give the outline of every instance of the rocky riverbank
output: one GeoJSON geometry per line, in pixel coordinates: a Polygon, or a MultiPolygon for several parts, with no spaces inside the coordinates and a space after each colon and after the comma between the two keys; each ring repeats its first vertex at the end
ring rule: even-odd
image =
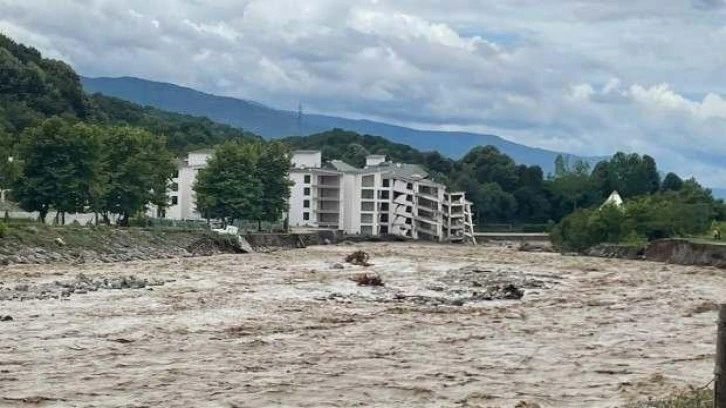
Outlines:
{"type": "Polygon", "coordinates": [[[640,260],[645,259],[644,251],[645,251],[644,247],[640,246],[605,244],[600,244],[587,250],[586,255],[595,257],[627,259],[634,260],[640,260]]]}
{"type": "Polygon", "coordinates": [[[211,232],[203,230],[166,230],[144,229],[86,228],[53,228],[34,225],[11,228],[4,238],[0,238],[0,265],[65,263],[69,264],[126,262],[185,257],[206,256],[229,253],[255,252],[266,252],[283,248],[299,248],[331,241],[334,237],[325,237],[319,234],[252,234],[245,237],[248,244],[243,247],[235,245],[211,232]]]}
{"type": "Polygon", "coordinates": [[[652,261],[683,265],[713,266],[721,268],[726,268],[726,244],[679,239],[666,239],[653,242],[645,249],[645,258],[652,261]]]}
{"type": "Polygon", "coordinates": [[[603,258],[612,258],[661,262],[670,264],[704,266],[712,266],[720,268],[726,268],[726,244],[686,239],[664,239],[651,242],[645,246],[634,246],[610,244],[601,244],[587,250],[584,254],[588,256],[603,258]]]}

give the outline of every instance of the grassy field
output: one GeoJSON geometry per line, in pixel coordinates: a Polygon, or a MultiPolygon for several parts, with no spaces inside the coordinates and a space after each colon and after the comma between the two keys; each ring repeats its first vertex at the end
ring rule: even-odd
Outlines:
{"type": "Polygon", "coordinates": [[[713,405],[713,401],[712,390],[708,389],[702,389],[700,390],[695,390],[663,400],[657,401],[650,401],[642,402],[632,405],[627,408],[711,408],[713,405]]]}

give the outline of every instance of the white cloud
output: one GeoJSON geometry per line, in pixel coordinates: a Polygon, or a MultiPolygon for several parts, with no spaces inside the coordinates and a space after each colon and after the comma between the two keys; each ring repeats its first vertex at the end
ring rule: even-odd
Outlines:
{"type": "Polygon", "coordinates": [[[374,35],[386,39],[395,38],[412,42],[422,41],[432,44],[462,49],[471,52],[477,52],[481,46],[495,51],[499,48],[494,44],[483,39],[479,36],[463,37],[447,25],[442,23],[433,23],[416,16],[400,13],[391,14],[377,11],[358,9],[353,11],[348,21],[348,26],[353,29],[364,33],[374,35]]]}

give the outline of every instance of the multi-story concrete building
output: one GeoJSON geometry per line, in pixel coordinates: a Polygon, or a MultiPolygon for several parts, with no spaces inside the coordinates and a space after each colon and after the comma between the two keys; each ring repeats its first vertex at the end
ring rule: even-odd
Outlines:
{"type": "Polygon", "coordinates": [[[196,201],[193,188],[199,170],[205,167],[213,152],[210,148],[196,151],[190,152],[186,158],[177,160],[177,170],[172,179],[172,185],[169,192],[170,200],[169,206],[164,209],[164,214],[158,214],[155,208],[151,210],[151,215],[174,220],[191,220],[195,221],[203,219],[202,215],[196,211],[196,201]]]}
{"type": "MultiPolygon", "coordinates": [[[[323,164],[321,151],[296,151],[292,159],[293,165],[288,176],[293,183],[287,216],[290,227],[335,229],[350,234],[377,236],[389,235],[446,242],[474,241],[471,204],[461,192],[448,192],[445,186],[428,179],[428,175],[420,166],[387,162],[384,155],[368,155],[365,168],[357,168],[341,161],[334,160],[323,164]]],[[[165,211],[165,218],[181,220],[201,220],[203,216],[196,211],[193,185],[199,170],[204,167],[212,152],[208,149],[189,153],[187,158],[178,162],[179,167],[170,193],[171,204],[165,211]]]]}
{"type": "Polygon", "coordinates": [[[320,151],[296,151],[294,157],[290,177],[294,184],[291,193],[288,217],[290,227],[336,228],[347,233],[376,236],[381,235],[393,235],[411,238],[441,241],[474,241],[471,205],[463,193],[449,193],[445,186],[428,179],[425,171],[416,165],[387,162],[385,156],[373,155],[367,157],[365,168],[359,169],[338,160],[323,164],[320,151]]]}

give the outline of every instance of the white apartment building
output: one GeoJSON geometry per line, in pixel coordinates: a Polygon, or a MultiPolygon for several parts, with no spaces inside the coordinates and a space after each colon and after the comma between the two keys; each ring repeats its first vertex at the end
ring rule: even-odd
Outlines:
{"type": "Polygon", "coordinates": [[[466,200],[464,193],[448,192],[445,186],[428,179],[425,171],[417,165],[392,163],[386,161],[386,156],[368,155],[365,168],[359,169],[341,161],[334,161],[323,164],[320,151],[296,151],[293,160],[289,178],[294,182],[291,192],[288,220],[291,227],[326,228],[340,230],[346,233],[372,236],[391,235],[444,242],[470,241],[475,243],[471,209],[472,203],[466,200]]]}
{"type": "MultiPolygon", "coordinates": [[[[292,183],[287,219],[289,226],[295,228],[321,228],[339,230],[348,234],[373,236],[390,235],[443,242],[475,242],[471,209],[472,203],[466,200],[464,193],[447,191],[446,187],[427,178],[427,174],[420,166],[387,162],[384,155],[372,155],[367,157],[366,166],[360,169],[341,161],[334,160],[323,164],[321,151],[295,151],[289,176],[292,183]]],[[[178,162],[179,167],[170,194],[171,203],[163,217],[178,220],[201,220],[203,216],[196,211],[193,185],[197,174],[211,156],[212,150],[200,150],[188,154],[187,158],[178,162]]]]}
{"type": "Polygon", "coordinates": [[[177,170],[172,179],[172,186],[169,193],[170,199],[170,205],[164,210],[164,214],[158,214],[156,209],[152,208],[149,215],[174,220],[191,220],[196,221],[203,220],[202,215],[196,211],[196,201],[193,188],[199,170],[205,167],[207,162],[212,155],[213,149],[204,149],[188,153],[187,158],[177,160],[177,170]]]}

